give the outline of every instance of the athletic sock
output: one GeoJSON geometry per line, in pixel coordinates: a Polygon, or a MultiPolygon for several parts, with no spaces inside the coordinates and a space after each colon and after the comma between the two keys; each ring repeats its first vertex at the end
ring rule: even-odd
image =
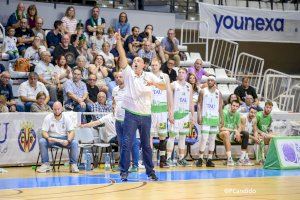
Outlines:
{"type": "Polygon", "coordinates": [[[208,154],[208,159],[212,159],[213,154],[212,156],[212,154],[208,154]]]}
{"type": "Polygon", "coordinates": [[[227,151],[226,153],[227,157],[227,159],[231,158],[231,151],[227,151]]]}
{"type": "Polygon", "coordinates": [[[243,160],[245,159],[246,151],[241,151],[240,159],[243,160]]]}

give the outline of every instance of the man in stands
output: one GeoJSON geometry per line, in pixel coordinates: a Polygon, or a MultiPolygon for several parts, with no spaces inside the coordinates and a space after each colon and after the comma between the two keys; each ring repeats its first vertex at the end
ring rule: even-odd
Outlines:
{"type": "Polygon", "coordinates": [[[39,78],[39,81],[43,83],[46,87],[48,90],[50,94],[50,100],[53,104],[56,100],[57,102],[57,88],[60,87],[60,82],[56,80],[54,72],[55,69],[52,63],[51,62],[51,55],[49,51],[43,51],[41,54],[41,59],[37,64],[34,71],[38,74],[39,78]]]}
{"type": "Polygon", "coordinates": [[[7,27],[11,27],[15,29],[20,27],[20,19],[25,18],[26,20],[26,13],[24,4],[21,2],[19,2],[17,8],[14,13],[11,14],[8,20],[6,25],[7,27]]]}
{"type": "Polygon", "coordinates": [[[36,102],[36,95],[40,92],[44,92],[46,95],[45,103],[48,103],[50,99],[48,91],[43,83],[38,81],[38,74],[34,72],[30,72],[28,76],[28,80],[22,83],[19,88],[19,95],[22,102],[23,104],[24,102],[24,108],[21,109],[26,111],[24,112],[30,112],[30,108],[33,103],[36,102]]]}
{"type": "Polygon", "coordinates": [[[59,45],[61,41],[63,30],[63,22],[59,20],[56,20],[54,23],[54,30],[52,30],[48,33],[46,37],[47,45],[51,52],[55,49],[55,47],[59,45]]]}
{"type": "Polygon", "coordinates": [[[179,43],[178,39],[175,36],[175,30],[173,29],[169,29],[168,32],[168,36],[164,38],[163,39],[161,42],[162,47],[164,51],[166,61],[167,60],[169,60],[169,58],[173,58],[175,61],[175,66],[178,67],[179,67],[180,61],[179,51],[178,47],[179,43]]]}
{"type": "Polygon", "coordinates": [[[20,21],[20,27],[15,30],[15,37],[17,37],[17,47],[20,54],[20,55],[24,55],[27,48],[31,46],[34,39],[34,34],[32,30],[26,27],[28,26],[27,20],[26,18],[22,18],[20,21]]]}
{"type": "Polygon", "coordinates": [[[85,26],[86,24],[86,32],[90,35],[91,35],[95,34],[98,28],[98,27],[103,29],[104,31],[106,23],[104,18],[100,17],[100,8],[96,6],[92,8],[92,16],[87,20],[85,26]]]}
{"type": "Polygon", "coordinates": [[[168,75],[169,75],[170,80],[171,84],[172,82],[177,80],[177,73],[174,68],[175,66],[175,60],[173,58],[169,58],[169,59],[166,64],[164,64],[162,65],[162,69],[163,73],[167,74],[168,75]]]}
{"type": "Polygon", "coordinates": [[[66,34],[62,37],[61,44],[55,47],[54,51],[53,52],[53,59],[55,62],[60,55],[64,55],[67,61],[68,66],[69,66],[72,68],[76,66],[76,59],[79,55],[78,51],[77,50],[74,46],[70,44],[70,36],[66,34]]]}
{"type": "Polygon", "coordinates": [[[251,85],[250,87],[250,78],[248,77],[243,77],[242,80],[242,84],[235,89],[234,94],[238,95],[243,102],[245,102],[246,98],[247,95],[251,95],[254,99],[254,103],[257,107],[259,104],[259,102],[257,94],[255,88],[254,89],[251,85]]]}
{"type": "Polygon", "coordinates": [[[81,70],[77,69],[73,69],[73,80],[68,80],[64,83],[63,87],[65,104],[65,108],[69,110],[72,110],[76,112],[85,112],[86,110],[86,105],[85,101],[88,96],[87,88],[85,83],[82,80],[82,74],[81,70]]]}
{"type": "Polygon", "coordinates": [[[203,75],[208,76],[210,75],[205,71],[203,67],[203,63],[202,59],[198,59],[194,62],[194,66],[188,68],[188,73],[191,73],[196,75],[197,82],[200,83],[201,83],[201,80],[203,75]]]}
{"type": "Polygon", "coordinates": [[[41,40],[41,42],[46,48],[47,46],[45,31],[43,29],[43,18],[39,17],[38,16],[36,20],[35,27],[31,30],[34,32],[35,36],[38,36],[41,40]]]}
{"type": "Polygon", "coordinates": [[[158,136],[160,141],[158,149],[160,154],[160,168],[168,168],[169,166],[166,161],[166,147],[167,143],[166,138],[168,134],[167,128],[168,118],[171,123],[174,123],[173,109],[173,105],[172,92],[170,86],[170,81],[168,75],[163,73],[160,69],[161,67],[160,61],[157,59],[153,59],[151,63],[152,73],[160,79],[162,83],[166,84],[166,89],[161,90],[153,86],[153,96],[151,108],[152,113],[151,116],[152,121],[151,124],[151,131],[152,137],[158,136]]]}
{"type": "Polygon", "coordinates": [[[208,78],[207,83],[208,87],[200,91],[198,102],[198,123],[201,127],[200,151],[199,159],[196,164],[196,166],[201,167],[203,162],[203,157],[206,146],[207,141],[209,142],[208,147],[209,152],[208,157],[206,164],[207,167],[215,167],[214,163],[212,162],[212,158],[215,147],[215,142],[216,136],[219,131],[219,124],[222,123],[222,96],[219,90],[215,86],[215,77],[211,75],[208,78]]]}
{"type": "Polygon", "coordinates": [[[173,164],[171,161],[171,157],[174,147],[175,136],[178,138],[179,160],[178,163],[181,166],[187,166],[188,162],[184,159],[186,146],[185,145],[186,135],[190,133],[190,130],[193,123],[194,109],[194,105],[192,95],[193,97],[193,90],[190,84],[186,80],[187,72],[186,68],[180,68],[178,72],[178,76],[177,81],[171,82],[171,88],[173,95],[173,106],[174,120],[174,124],[170,123],[169,138],[167,144],[167,161],[169,165],[173,164]]]}
{"type": "Polygon", "coordinates": [[[77,166],[78,152],[78,142],[74,138],[75,136],[74,131],[74,127],[70,117],[67,117],[63,112],[63,108],[61,102],[55,102],[53,105],[53,113],[48,114],[45,118],[43,122],[42,129],[42,137],[39,141],[40,150],[41,154],[42,164],[36,171],[42,173],[48,172],[51,170],[48,153],[48,148],[54,146],[58,146],[70,149],[69,158],[70,156],[70,172],[75,173],[79,173],[79,170],[77,166]]]}
{"type": "Polygon", "coordinates": [[[106,95],[104,92],[99,92],[97,96],[97,102],[93,104],[92,103],[91,110],[93,112],[99,112],[100,114],[101,115],[96,115],[95,118],[96,119],[98,120],[99,119],[104,115],[100,113],[111,112],[112,112],[112,107],[109,103],[108,105],[106,95]]]}
{"type": "Polygon", "coordinates": [[[145,41],[143,47],[143,48],[138,51],[138,56],[142,58],[148,58],[150,63],[151,63],[152,59],[154,59],[156,56],[156,52],[153,50],[151,50],[151,43],[149,41],[145,41]]]}
{"type": "Polygon", "coordinates": [[[0,85],[0,95],[3,95],[6,99],[6,105],[9,111],[12,112],[19,111],[23,111],[22,107],[21,105],[17,105],[16,101],[12,100],[14,99],[14,97],[11,84],[9,83],[10,79],[10,75],[9,72],[5,71],[1,74],[0,85]]]}
{"type": "Polygon", "coordinates": [[[138,37],[139,35],[139,28],[135,26],[135,27],[132,28],[132,35],[128,36],[124,44],[124,48],[127,54],[127,57],[132,60],[136,57],[138,56],[138,52],[141,47],[142,41],[143,43],[142,38],[138,37]]]}
{"type": "Polygon", "coordinates": [[[234,166],[235,164],[232,158],[231,151],[231,142],[238,142],[238,143],[242,142],[242,149],[247,149],[249,134],[244,134],[242,138],[241,131],[241,122],[240,124],[241,119],[240,114],[237,110],[238,110],[240,105],[238,101],[235,100],[231,102],[231,105],[230,110],[224,109],[223,112],[223,123],[221,126],[220,133],[217,135],[217,139],[223,141],[225,147],[227,158],[227,163],[226,161],[227,166],[234,166]]]}

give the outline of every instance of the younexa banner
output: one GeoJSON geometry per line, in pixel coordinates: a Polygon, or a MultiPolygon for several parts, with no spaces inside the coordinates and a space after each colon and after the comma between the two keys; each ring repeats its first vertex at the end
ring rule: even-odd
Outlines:
{"type": "MultiPolygon", "coordinates": [[[[199,3],[199,8],[200,20],[207,21],[209,25],[209,31],[208,38],[219,38],[237,41],[251,41],[274,42],[300,43],[300,12],[292,11],[274,11],[270,10],[236,7],[213,5],[203,3],[199,3]]],[[[206,35],[206,27],[200,27],[200,35],[206,35]]]]}

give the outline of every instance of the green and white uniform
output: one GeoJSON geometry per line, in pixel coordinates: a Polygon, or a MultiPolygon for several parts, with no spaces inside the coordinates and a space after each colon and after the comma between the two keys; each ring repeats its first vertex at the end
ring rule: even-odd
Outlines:
{"type": "MultiPolygon", "coordinates": [[[[153,87],[153,95],[151,107],[151,117],[152,121],[151,126],[151,132],[152,136],[156,136],[154,137],[161,136],[166,137],[167,135],[167,125],[168,113],[167,94],[167,90],[161,90],[155,87],[153,87]]],[[[161,82],[166,84],[166,80],[165,75],[167,75],[161,72],[159,76],[158,77],[161,81],[161,82]]]]}
{"type": "Polygon", "coordinates": [[[270,114],[266,116],[263,115],[263,111],[261,111],[256,114],[257,124],[258,129],[266,133],[267,133],[271,130],[269,130],[272,122],[272,119],[270,114]]]}
{"type": "Polygon", "coordinates": [[[219,109],[219,101],[220,95],[219,90],[216,89],[214,92],[210,92],[208,88],[204,88],[203,91],[202,113],[202,134],[217,134],[219,131],[220,116],[219,109]]]}
{"type": "MultiPolygon", "coordinates": [[[[232,130],[237,129],[240,123],[240,114],[237,110],[235,113],[231,113],[229,110],[225,109],[223,109],[223,113],[224,127],[232,130]]],[[[235,134],[235,133],[233,130],[230,134],[230,138],[231,142],[235,142],[234,138],[235,134]]],[[[217,136],[218,139],[223,140],[219,137],[219,133],[217,136]]]]}
{"type": "Polygon", "coordinates": [[[187,135],[190,131],[190,92],[191,88],[189,83],[185,82],[184,86],[180,84],[176,81],[172,83],[174,87],[173,93],[174,103],[174,126],[170,124],[170,136],[173,137],[177,136],[178,134],[181,135],[187,135]]]}

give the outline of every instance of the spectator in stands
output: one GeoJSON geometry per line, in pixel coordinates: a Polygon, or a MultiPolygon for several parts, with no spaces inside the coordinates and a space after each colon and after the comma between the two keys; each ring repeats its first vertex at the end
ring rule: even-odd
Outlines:
{"type": "Polygon", "coordinates": [[[26,49],[30,46],[31,46],[34,39],[34,34],[32,30],[28,28],[27,27],[28,23],[26,18],[22,18],[20,21],[20,27],[15,30],[15,35],[17,38],[17,46],[18,50],[21,55],[24,55],[26,49]]]}
{"type": "Polygon", "coordinates": [[[79,40],[79,42],[77,48],[76,48],[80,56],[83,56],[89,60],[89,61],[92,60],[93,56],[90,53],[90,51],[88,51],[88,47],[86,39],[81,39],[83,40],[79,40]]]}
{"type": "Polygon", "coordinates": [[[56,64],[54,68],[54,75],[55,73],[58,77],[60,83],[62,84],[69,79],[71,79],[73,78],[72,74],[72,70],[67,64],[66,59],[64,55],[60,55],[56,61],[56,64]]]}
{"type": "Polygon", "coordinates": [[[105,66],[107,67],[108,71],[112,71],[112,70],[115,66],[114,57],[112,53],[110,53],[110,44],[108,42],[104,42],[102,46],[102,52],[101,50],[100,55],[102,55],[105,61],[105,66]]]}
{"type": "Polygon", "coordinates": [[[108,71],[105,65],[105,61],[102,55],[97,55],[94,60],[95,65],[90,65],[89,69],[89,73],[94,74],[97,76],[97,80],[96,84],[100,91],[104,91],[107,92],[108,90],[108,89],[106,85],[105,79],[108,75],[108,71]]]}
{"type": "Polygon", "coordinates": [[[55,102],[53,106],[53,113],[48,114],[45,118],[43,122],[42,129],[42,137],[39,141],[39,145],[41,154],[42,164],[37,170],[37,172],[44,173],[49,171],[52,169],[49,163],[48,148],[54,145],[70,149],[69,155],[70,159],[70,172],[75,173],[80,172],[77,166],[78,152],[78,142],[74,138],[75,136],[73,123],[70,117],[66,116],[63,112],[63,108],[61,102],[55,102]]]}
{"type": "Polygon", "coordinates": [[[25,7],[23,3],[21,2],[19,2],[17,8],[15,12],[11,14],[8,20],[6,25],[7,27],[11,27],[15,29],[20,27],[20,21],[22,18],[26,18],[25,7]]]}
{"type": "Polygon", "coordinates": [[[39,53],[39,49],[42,48],[44,52],[45,50],[46,52],[46,47],[45,47],[41,45],[41,41],[40,37],[36,36],[35,35],[34,40],[32,46],[30,46],[30,47],[26,49],[25,53],[24,58],[28,58],[32,61],[39,61],[40,59],[39,53]]]}
{"type": "Polygon", "coordinates": [[[188,73],[194,73],[196,75],[198,83],[201,83],[201,80],[203,75],[208,76],[210,75],[204,70],[205,69],[201,66],[203,66],[203,61],[201,59],[197,59],[194,63],[194,66],[188,68],[188,73]]]}
{"type": "Polygon", "coordinates": [[[115,29],[113,27],[109,27],[107,31],[107,35],[104,35],[104,41],[109,43],[110,45],[110,50],[111,50],[116,47],[116,41],[114,36],[115,32],[115,29]]]}
{"type": "Polygon", "coordinates": [[[151,50],[151,45],[150,41],[145,41],[142,49],[139,50],[138,55],[139,57],[144,58],[148,58],[151,64],[152,59],[156,57],[156,52],[153,50],[151,50]]]}
{"type": "Polygon", "coordinates": [[[35,26],[32,30],[34,32],[35,36],[36,36],[40,37],[41,41],[41,42],[43,45],[43,46],[47,47],[46,37],[45,35],[45,31],[42,29],[43,25],[43,19],[41,17],[37,17],[36,19],[35,26]]]}
{"type": "Polygon", "coordinates": [[[45,100],[46,100],[47,97],[46,94],[42,91],[38,93],[36,97],[36,102],[35,102],[31,105],[30,112],[52,112],[52,111],[51,107],[47,104],[45,100]]]}
{"type": "Polygon", "coordinates": [[[53,52],[53,59],[55,60],[57,59],[59,55],[64,55],[66,58],[68,66],[70,66],[72,69],[76,64],[76,59],[79,55],[78,51],[77,50],[74,46],[70,45],[70,36],[68,35],[64,35],[62,38],[61,42],[62,43],[55,47],[55,48],[53,52]]]}
{"type": "Polygon", "coordinates": [[[242,80],[242,84],[235,89],[234,94],[238,95],[243,102],[245,102],[245,99],[246,95],[251,95],[254,99],[254,103],[257,107],[259,104],[259,102],[257,94],[255,88],[249,85],[250,79],[249,77],[243,77],[242,80]]]}
{"type": "Polygon", "coordinates": [[[240,96],[238,96],[235,94],[230,94],[227,100],[226,105],[224,104],[225,105],[224,108],[225,109],[230,110],[231,104],[233,101],[239,101],[237,102],[241,103],[241,101],[239,97],[240,96]]]}
{"type": "Polygon", "coordinates": [[[121,12],[119,15],[119,18],[118,23],[117,21],[114,28],[117,32],[118,31],[120,30],[121,38],[122,36],[122,41],[125,42],[125,41],[130,34],[130,24],[128,22],[128,17],[126,13],[125,12],[121,12]]]}
{"type": "Polygon", "coordinates": [[[106,23],[104,18],[100,17],[100,8],[96,6],[92,8],[92,15],[86,22],[86,31],[89,35],[93,35],[99,27],[103,28],[104,31],[105,27],[105,23],[106,23]]]}
{"type": "Polygon", "coordinates": [[[63,22],[64,29],[64,33],[67,34],[71,35],[76,33],[76,29],[77,21],[75,13],[75,8],[72,6],[70,6],[66,9],[64,17],[60,20],[63,22]]]}
{"type": "Polygon", "coordinates": [[[87,104],[90,105],[91,105],[97,102],[97,96],[99,92],[100,92],[98,87],[96,85],[97,78],[96,75],[92,74],[90,74],[88,80],[87,84],[86,84],[87,86],[88,96],[86,100],[87,104]]]}
{"type": "Polygon", "coordinates": [[[63,87],[65,100],[65,108],[69,110],[72,110],[76,112],[85,112],[86,110],[86,105],[85,100],[87,99],[88,95],[86,84],[81,80],[82,78],[82,74],[80,70],[78,69],[74,69],[73,72],[73,80],[68,80],[64,83],[63,87]]]}
{"type": "Polygon", "coordinates": [[[13,60],[19,58],[19,54],[17,46],[17,39],[18,38],[14,37],[15,33],[15,29],[11,27],[8,27],[7,31],[8,35],[4,40],[3,42],[4,46],[4,52],[8,54],[9,56],[9,60],[13,60]]]}
{"type": "Polygon", "coordinates": [[[85,82],[88,78],[89,73],[88,70],[87,65],[87,61],[86,57],[85,57],[81,55],[77,57],[76,62],[76,67],[75,65],[74,70],[75,68],[80,70],[82,73],[82,78],[85,82]]]}
{"type": "Polygon", "coordinates": [[[168,32],[168,36],[162,39],[161,44],[164,51],[166,61],[167,60],[170,58],[173,58],[175,61],[175,66],[178,67],[179,67],[180,63],[180,59],[178,47],[179,43],[178,39],[175,36],[175,30],[173,29],[169,29],[168,32]]]}
{"type": "Polygon", "coordinates": [[[39,81],[43,83],[46,87],[48,90],[50,94],[50,100],[53,104],[53,102],[57,101],[57,88],[60,87],[61,87],[59,82],[57,80],[57,75],[55,75],[55,69],[52,63],[51,62],[51,55],[49,51],[43,51],[41,54],[41,60],[36,66],[34,71],[38,74],[39,81]]]}
{"type": "Polygon", "coordinates": [[[4,65],[0,63],[0,77],[1,75],[5,70],[6,72],[4,65]]]}
{"type": "Polygon", "coordinates": [[[124,48],[127,54],[127,58],[131,59],[132,60],[136,57],[138,56],[138,51],[140,50],[141,46],[141,45],[143,41],[141,37],[137,37],[139,36],[139,28],[135,26],[135,27],[132,28],[132,35],[128,36],[124,44],[124,48]]]}
{"type": "Polygon", "coordinates": [[[79,41],[87,39],[86,38],[84,34],[84,27],[83,22],[82,24],[80,20],[79,23],[77,23],[75,32],[71,35],[71,44],[75,47],[77,47],[79,43],[79,41]]]}
{"type": "Polygon", "coordinates": [[[167,61],[167,64],[163,64],[162,66],[162,70],[164,74],[165,73],[169,75],[170,80],[171,84],[172,82],[177,80],[177,73],[174,69],[175,65],[175,60],[171,58],[167,61]]]}
{"type": "Polygon", "coordinates": [[[48,48],[52,49],[49,51],[52,52],[56,46],[58,46],[60,43],[62,38],[63,26],[63,22],[59,20],[56,20],[54,23],[54,30],[52,30],[47,34],[46,39],[48,48]]]}
{"type": "Polygon", "coordinates": [[[27,18],[28,24],[30,29],[34,28],[36,24],[36,20],[38,16],[38,12],[36,6],[34,5],[30,5],[27,10],[27,18]]]}
{"type": "Polygon", "coordinates": [[[6,105],[7,101],[5,96],[4,95],[0,95],[0,113],[5,113],[9,112],[9,110],[7,106],[6,105]]]}
{"type": "Polygon", "coordinates": [[[191,84],[193,91],[193,99],[195,111],[197,111],[197,105],[200,92],[201,89],[199,83],[197,82],[196,75],[191,73],[189,75],[188,73],[187,82],[191,84]]]}
{"type": "Polygon", "coordinates": [[[104,34],[103,29],[104,28],[99,28],[96,30],[96,34],[95,36],[91,36],[90,39],[91,46],[94,45],[96,46],[94,47],[96,50],[98,54],[102,51],[102,46],[105,41],[104,39],[103,32],[104,34]]]}
{"type": "Polygon", "coordinates": [[[33,103],[36,102],[36,95],[41,91],[45,93],[46,95],[45,103],[48,103],[49,99],[50,101],[49,93],[44,84],[43,83],[38,81],[38,74],[34,72],[30,72],[28,76],[28,80],[22,83],[19,88],[19,94],[20,98],[24,105],[22,109],[23,111],[28,112],[30,111],[30,108],[33,103]]]}
{"type": "Polygon", "coordinates": [[[245,102],[241,102],[240,111],[242,113],[249,113],[251,107],[252,109],[252,107],[255,108],[257,107],[254,105],[254,100],[252,96],[253,95],[246,95],[245,100],[245,102]]]}
{"type": "Polygon", "coordinates": [[[6,103],[5,107],[6,106],[10,112],[21,111],[22,111],[22,106],[16,103],[16,101],[14,101],[14,97],[11,84],[9,83],[10,79],[10,75],[8,71],[4,71],[1,75],[0,84],[0,95],[2,95],[5,97],[6,103]]]}
{"type": "Polygon", "coordinates": [[[163,63],[167,62],[164,56],[164,52],[160,42],[153,34],[153,26],[149,24],[150,25],[146,25],[144,32],[140,33],[139,36],[140,37],[141,37],[144,42],[147,41],[149,41],[151,44],[151,49],[155,50],[159,55],[162,62],[163,63]]]}
{"type": "Polygon", "coordinates": [[[264,110],[259,112],[258,111],[256,115],[258,131],[259,135],[263,138],[264,142],[264,144],[268,145],[269,144],[271,139],[277,135],[271,130],[272,119],[271,112],[273,107],[273,103],[271,101],[267,101],[265,104],[264,110]]]}
{"type": "MultiPolygon", "coordinates": [[[[109,103],[108,105],[106,95],[104,92],[99,92],[97,96],[97,102],[93,104],[92,105],[91,111],[94,112],[112,112],[112,107],[109,103]]],[[[98,120],[104,115],[96,115],[94,120],[96,119],[98,120]]]]}

